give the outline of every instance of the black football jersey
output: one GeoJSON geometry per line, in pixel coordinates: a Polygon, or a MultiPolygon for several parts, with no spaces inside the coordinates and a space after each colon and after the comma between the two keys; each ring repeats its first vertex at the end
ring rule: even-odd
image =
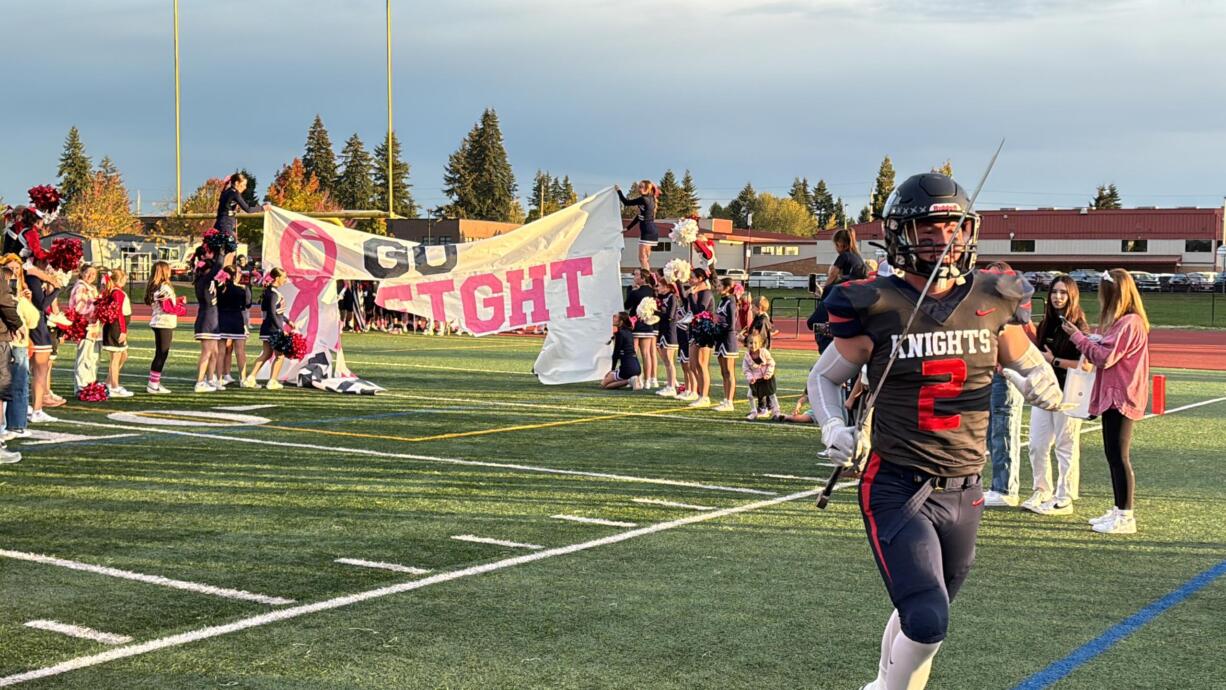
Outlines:
{"type": "MultiPolygon", "coordinates": [[[[951,477],[978,473],[982,468],[986,449],[992,378],[997,361],[997,338],[1006,325],[1029,323],[1031,286],[1015,272],[981,270],[971,273],[963,283],[941,297],[926,296],[875,403],[872,426],[872,448],[883,460],[938,476],[951,477]]],[[[870,336],[874,347],[868,367],[869,392],[877,388],[893,349],[914,309],[920,292],[895,275],[847,282],[835,287],[826,300],[832,334],[836,337],[870,336]]]]}

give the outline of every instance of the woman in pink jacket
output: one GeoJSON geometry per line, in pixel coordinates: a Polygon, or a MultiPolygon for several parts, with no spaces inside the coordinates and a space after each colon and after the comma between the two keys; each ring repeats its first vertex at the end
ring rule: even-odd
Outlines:
{"type": "Polygon", "coordinates": [[[1101,416],[1105,452],[1109,466],[1114,496],[1114,507],[1105,514],[1090,521],[1094,531],[1109,534],[1131,534],[1137,532],[1133,513],[1134,477],[1130,459],[1130,445],[1134,422],[1143,418],[1148,396],[1149,365],[1148,336],[1150,326],[1139,293],[1131,276],[1125,269],[1112,269],[1102,275],[1099,293],[1100,310],[1099,329],[1101,337],[1096,340],[1080,331],[1075,325],[1065,321],[1062,326],[1072,342],[1098,370],[1091,395],[1090,414],[1101,416]]]}

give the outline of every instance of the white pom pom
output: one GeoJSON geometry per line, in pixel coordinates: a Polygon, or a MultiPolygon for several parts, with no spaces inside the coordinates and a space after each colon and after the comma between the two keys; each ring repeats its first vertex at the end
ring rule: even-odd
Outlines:
{"type": "Polygon", "coordinates": [[[660,320],[656,314],[658,307],[655,298],[648,297],[642,299],[636,309],[636,316],[642,321],[650,325],[654,325],[660,320]]]}
{"type": "Polygon", "coordinates": [[[670,240],[683,246],[688,246],[696,240],[699,229],[697,224],[693,219],[687,218],[679,221],[675,224],[670,235],[670,240]]]}

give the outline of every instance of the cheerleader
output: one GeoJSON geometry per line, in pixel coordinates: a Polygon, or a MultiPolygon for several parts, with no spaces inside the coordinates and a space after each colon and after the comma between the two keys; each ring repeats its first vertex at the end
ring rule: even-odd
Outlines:
{"type": "Polygon", "coordinates": [[[737,339],[739,335],[738,313],[735,294],[736,286],[735,281],[723,277],[720,281],[720,300],[716,312],[716,321],[720,327],[720,336],[715,349],[718,359],[723,381],[724,398],[714,410],[722,412],[732,411],[735,393],[736,377],[734,369],[738,351],[737,339]]]}
{"type": "Polygon", "coordinates": [[[613,316],[613,324],[614,334],[611,341],[614,346],[612,360],[614,368],[605,375],[600,386],[605,389],[612,389],[623,388],[631,384],[631,381],[641,374],[640,364],[635,354],[634,341],[629,315],[625,312],[621,312],[613,316]]]}
{"type": "Polygon", "coordinates": [[[639,308],[644,299],[654,299],[656,282],[655,277],[649,270],[637,269],[634,274],[632,287],[628,290],[624,305],[624,310],[635,317],[632,330],[636,356],[643,365],[643,374],[633,382],[633,389],[638,390],[643,388],[652,389],[659,386],[656,380],[656,370],[655,343],[657,336],[656,323],[651,323],[639,313],[639,308]]]}
{"type": "Polygon", "coordinates": [[[88,264],[84,264],[79,268],[78,279],[72,289],[69,299],[69,308],[87,320],[86,333],[77,344],[74,368],[74,393],[78,393],[87,386],[96,382],[100,343],[102,338],[102,325],[94,320],[95,301],[99,295],[96,285],[99,270],[88,264]]]}
{"type": "Polygon", "coordinates": [[[270,341],[274,333],[287,332],[293,328],[285,319],[287,309],[285,301],[278,289],[287,281],[285,273],[279,268],[273,268],[267,274],[266,280],[269,281],[262,294],[261,307],[263,318],[260,330],[260,339],[262,343],[262,352],[249,373],[242,381],[243,388],[258,388],[256,377],[262,366],[271,359],[272,363],[270,375],[266,386],[269,391],[284,388],[279,379],[280,370],[284,360],[283,354],[273,349],[270,341]]]}
{"type": "Polygon", "coordinates": [[[243,212],[252,213],[259,211],[261,207],[249,206],[243,196],[249,180],[241,173],[237,172],[226,178],[224,186],[220,195],[215,219],[214,228],[226,235],[236,238],[237,219],[236,215],[240,207],[243,212]]]}
{"type": "MultiPolygon", "coordinates": [[[[686,394],[678,399],[690,402],[690,407],[697,408],[709,407],[711,403],[709,398],[710,376],[708,369],[714,343],[702,343],[692,334],[689,347],[689,365],[694,387],[687,390],[686,394]]],[[[714,299],[709,282],[709,276],[706,270],[697,267],[692,273],[690,287],[689,312],[695,316],[702,313],[715,314],[714,299]]]]}
{"type": "Polygon", "coordinates": [[[692,316],[690,309],[691,289],[685,282],[677,282],[673,286],[672,310],[670,316],[672,323],[676,325],[677,337],[677,356],[681,365],[684,384],[675,391],[674,397],[680,400],[687,400],[686,396],[697,388],[691,365],[690,353],[691,349],[691,337],[689,326],[692,316]]]}
{"type": "Polygon", "coordinates": [[[664,362],[667,375],[667,385],[655,393],[664,397],[676,397],[677,380],[674,359],[679,347],[677,323],[673,320],[674,306],[677,297],[674,287],[661,277],[657,277],[656,293],[657,311],[659,318],[656,328],[658,333],[658,359],[664,362]]]}
{"type": "Polygon", "coordinates": [[[197,299],[197,315],[194,328],[194,337],[200,344],[200,353],[197,370],[197,380],[194,391],[198,393],[206,393],[215,392],[224,387],[217,376],[219,368],[219,329],[217,303],[217,288],[216,277],[222,266],[221,257],[213,252],[208,246],[203,244],[196,249],[194,257],[195,266],[194,283],[195,295],[197,299]]]}
{"type": "Polygon", "coordinates": [[[219,355],[221,359],[220,371],[223,375],[222,384],[234,383],[235,379],[231,375],[231,361],[236,360],[240,373],[239,382],[247,378],[245,344],[248,333],[248,311],[252,303],[251,286],[242,284],[241,275],[236,267],[232,265],[222,269],[225,275],[218,291],[219,355]]]}
{"type": "Polygon", "coordinates": [[[629,200],[621,191],[619,187],[615,187],[622,204],[626,206],[635,206],[639,208],[636,219],[630,223],[629,229],[638,224],[640,230],[639,249],[638,255],[641,269],[650,271],[650,257],[653,249],[659,241],[659,234],[655,222],[655,215],[660,194],[659,188],[650,180],[641,180],[637,186],[639,196],[629,200]]]}
{"type": "Polygon", "coordinates": [[[155,354],[151,363],[146,391],[151,394],[167,394],[172,392],[160,383],[163,370],[169,354],[174,332],[178,324],[178,317],[186,314],[186,296],[176,297],[171,281],[171,267],[166,261],[158,261],[153,266],[145,293],[145,303],[151,307],[151,316],[149,324],[154,336],[155,354]]]}
{"type": "Polygon", "coordinates": [[[696,253],[694,257],[694,267],[704,269],[709,275],[714,272],[717,261],[715,250],[715,241],[707,237],[705,233],[699,233],[692,246],[696,253]]]}
{"type": "MultiPolygon", "coordinates": [[[[32,412],[27,420],[31,423],[43,423],[59,421],[45,412],[43,407],[56,407],[65,403],[64,399],[50,395],[51,356],[53,342],[47,321],[48,312],[60,289],[53,284],[45,283],[37,274],[28,273],[26,278],[32,304],[38,310],[39,316],[37,324],[30,333],[32,356],[32,412]]],[[[35,261],[36,266],[42,274],[47,271],[46,262],[40,259],[35,261]]]]}
{"type": "Polygon", "coordinates": [[[131,304],[125,291],[128,277],[126,271],[116,267],[109,272],[109,279],[104,289],[104,294],[109,295],[116,307],[117,313],[116,319],[103,325],[102,351],[109,353],[109,362],[107,380],[108,395],[112,398],[123,398],[130,397],[134,394],[121,386],[120,379],[122,368],[128,358],[127,323],[131,313],[131,304]]]}

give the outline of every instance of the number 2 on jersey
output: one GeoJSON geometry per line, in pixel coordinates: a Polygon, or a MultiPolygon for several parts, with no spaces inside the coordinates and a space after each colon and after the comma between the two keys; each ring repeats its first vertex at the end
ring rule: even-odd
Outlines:
{"type": "Polygon", "coordinates": [[[961,393],[967,377],[967,368],[964,360],[952,358],[926,361],[922,362],[922,375],[926,377],[935,376],[948,376],[950,380],[938,383],[925,384],[920,387],[918,402],[918,426],[921,431],[945,431],[959,428],[961,421],[960,414],[946,415],[936,415],[935,410],[935,403],[938,398],[955,398],[961,393]]]}

